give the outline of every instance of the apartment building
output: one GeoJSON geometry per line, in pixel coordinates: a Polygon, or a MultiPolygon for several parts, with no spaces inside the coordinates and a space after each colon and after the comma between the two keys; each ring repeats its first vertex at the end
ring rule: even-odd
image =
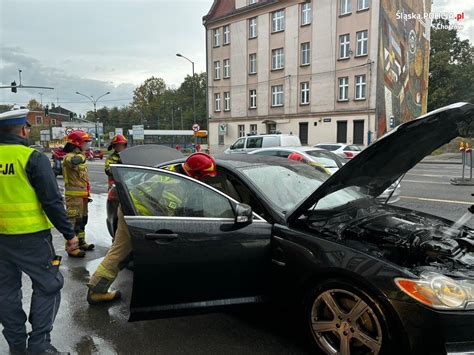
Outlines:
{"type": "Polygon", "coordinates": [[[298,135],[302,143],[311,145],[322,142],[341,142],[365,145],[399,123],[413,118],[426,111],[429,45],[429,24],[414,20],[409,23],[397,20],[396,11],[429,12],[430,1],[401,0],[396,3],[387,0],[215,0],[209,12],[203,19],[206,29],[209,123],[209,144],[227,146],[243,135],[278,132],[298,135]]]}

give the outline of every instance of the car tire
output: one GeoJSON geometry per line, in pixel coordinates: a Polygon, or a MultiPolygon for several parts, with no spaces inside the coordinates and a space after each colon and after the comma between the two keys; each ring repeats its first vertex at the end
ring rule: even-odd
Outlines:
{"type": "Polygon", "coordinates": [[[356,354],[396,354],[400,350],[394,342],[396,326],[390,321],[391,317],[385,312],[382,304],[366,290],[345,280],[330,279],[321,282],[307,293],[304,303],[304,312],[305,322],[311,341],[315,348],[325,354],[339,354],[343,355],[356,354]]]}

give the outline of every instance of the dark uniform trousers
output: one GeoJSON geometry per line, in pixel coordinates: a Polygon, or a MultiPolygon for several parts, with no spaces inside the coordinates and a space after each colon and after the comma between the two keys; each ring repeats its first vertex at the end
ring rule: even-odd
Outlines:
{"type": "Polygon", "coordinates": [[[4,328],[3,333],[11,347],[25,347],[27,336],[25,323],[27,318],[22,306],[22,272],[28,275],[32,282],[33,291],[29,319],[32,329],[28,339],[28,351],[35,353],[42,353],[50,345],[50,334],[60,303],[60,291],[63,286],[63,279],[58,266],[53,266],[51,261],[55,258],[55,253],[50,232],[46,231],[33,235],[9,236],[0,236],[0,321],[4,328]]]}

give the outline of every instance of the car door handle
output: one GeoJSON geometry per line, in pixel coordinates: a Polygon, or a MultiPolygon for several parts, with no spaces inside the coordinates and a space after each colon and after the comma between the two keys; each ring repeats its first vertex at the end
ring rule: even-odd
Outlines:
{"type": "Polygon", "coordinates": [[[178,234],[170,232],[158,232],[154,233],[147,233],[144,237],[148,240],[169,240],[176,239],[178,238],[178,234]]]}

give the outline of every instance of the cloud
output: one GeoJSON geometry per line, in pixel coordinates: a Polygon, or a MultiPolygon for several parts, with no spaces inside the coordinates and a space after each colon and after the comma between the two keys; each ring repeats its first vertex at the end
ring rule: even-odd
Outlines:
{"type": "Polygon", "coordinates": [[[79,113],[83,113],[93,108],[91,102],[75,93],[77,91],[96,97],[108,91],[112,93],[99,102],[98,106],[120,106],[128,104],[131,100],[136,85],[129,83],[123,83],[115,85],[109,81],[104,81],[85,78],[67,73],[61,69],[45,65],[38,60],[29,55],[21,47],[1,47],[1,53],[0,76],[2,81],[0,85],[9,85],[14,79],[19,85],[18,68],[22,69],[22,84],[32,86],[52,86],[56,90],[20,88],[16,94],[7,89],[0,89],[0,102],[5,103],[12,103],[25,104],[32,98],[41,99],[39,93],[43,92],[43,103],[55,103],[79,113]]]}

